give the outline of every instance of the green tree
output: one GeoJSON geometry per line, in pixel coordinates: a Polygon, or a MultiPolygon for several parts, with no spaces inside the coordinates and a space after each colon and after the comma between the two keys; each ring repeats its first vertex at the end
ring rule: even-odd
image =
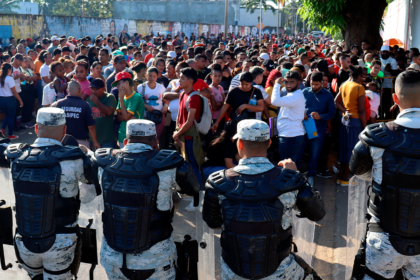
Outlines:
{"type": "Polygon", "coordinates": [[[383,43],[380,31],[382,24],[382,17],[389,0],[301,0],[302,4],[298,11],[302,18],[310,24],[314,28],[318,27],[323,31],[333,34],[341,33],[349,50],[351,45],[356,44],[360,45],[362,40],[368,40],[370,44],[373,48],[379,48],[383,43]]]}
{"type": "MultiPolygon", "coordinates": [[[[250,12],[252,15],[254,12],[254,11],[260,8],[260,0],[242,0],[241,2],[241,6],[243,6],[246,8],[246,12],[250,12]]],[[[261,0],[262,8],[265,10],[263,11],[270,10],[275,14],[277,10],[271,5],[266,2],[270,2],[266,0],[261,0]]],[[[274,1],[269,1],[272,2],[274,1]]]]}
{"type": "Polygon", "coordinates": [[[16,13],[12,10],[19,9],[20,9],[20,7],[19,0],[0,0],[0,9],[1,13],[16,13]]]}
{"type": "Polygon", "coordinates": [[[84,17],[100,17],[107,18],[112,17],[113,13],[113,1],[109,0],[84,0],[84,4],[82,0],[34,0],[43,5],[45,14],[54,15],[77,16],[83,16],[83,6],[84,8],[84,17]]]}

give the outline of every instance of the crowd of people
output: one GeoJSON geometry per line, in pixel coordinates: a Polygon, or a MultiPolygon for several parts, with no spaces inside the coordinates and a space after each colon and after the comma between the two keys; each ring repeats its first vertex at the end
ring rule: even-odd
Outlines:
{"type": "Polygon", "coordinates": [[[0,80],[0,109],[4,116],[1,131],[12,140],[18,138],[14,131],[33,127],[37,109],[44,107],[60,107],[66,112],[67,133],[75,137],[79,143],[92,149],[125,147],[126,123],[131,119],[148,119],[155,123],[160,149],[176,149],[188,160],[200,182],[216,171],[236,166],[240,158],[233,139],[239,122],[246,119],[262,120],[270,125],[272,142],[267,155],[272,162],[291,158],[300,168],[301,162],[307,162],[308,180],[312,185],[314,176],[332,178],[331,171],[327,168],[328,155],[334,146],[339,158],[333,169],[338,173],[337,183],[347,187],[349,180],[349,161],[360,132],[370,123],[395,118],[397,109],[393,101],[393,77],[409,68],[420,70],[419,49],[405,50],[396,46],[370,46],[367,39],[347,50],[344,42],[322,37],[315,38],[309,35],[271,37],[265,35],[261,42],[249,36],[242,37],[231,34],[226,41],[223,35],[182,36],[126,34],[122,31],[119,38],[111,35],[79,38],[55,35],[51,38],[21,39],[10,38],[11,44],[0,50],[1,75],[0,80]]]}

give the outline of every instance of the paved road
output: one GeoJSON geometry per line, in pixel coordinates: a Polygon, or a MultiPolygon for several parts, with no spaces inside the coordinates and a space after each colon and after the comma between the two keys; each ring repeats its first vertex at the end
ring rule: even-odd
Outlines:
{"type": "MultiPolygon", "coordinates": [[[[335,184],[335,176],[331,179],[315,178],[315,187],[320,191],[324,201],[327,214],[323,220],[317,223],[315,234],[315,253],[313,257],[312,264],[314,268],[323,279],[329,280],[344,279],[346,255],[345,249],[346,245],[347,217],[347,187],[339,186],[335,184]]],[[[195,220],[193,212],[180,212],[175,216],[174,229],[178,224],[182,224],[192,232],[195,227],[195,220]]],[[[220,279],[220,232],[216,231],[214,237],[216,270],[216,279],[220,279]]],[[[36,135],[33,129],[26,129],[15,133],[21,137],[13,142],[32,143],[36,137],[36,135]]],[[[21,271],[16,274],[17,264],[14,263],[14,269],[6,272],[0,271],[0,279],[30,279],[21,271]]],[[[84,280],[88,278],[88,272],[89,266],[82,264],[78,279],[84,280]]],[[[14,255],[12,247],[5,245],[7,261],[14,261],[14,255]]],[[[99,265],[95,271],[95,279],[105,279],[103,268],[99,265]]],[[[10,195],[6,191],[2,183],[0,190],[0,199],[10,195]]],[[[335,158],[331,156],[329,166],[331,171],[335,158]]],[[[184,209],[188,203],[184,201],[180,204],[180,209],[184,209]]],[[[91,215],[96,212],[99,218],[100,209],[93,209],[91,215]]],[[[93,204],[99,204],[97,197],[93,204]]],[[[82,217],[86,222],[87,217],[82,217]]],[[[98,206],[91,206],[94,208],[98,206]]],[[[90,210],[85,212],[89,213],[90,210]]]]}

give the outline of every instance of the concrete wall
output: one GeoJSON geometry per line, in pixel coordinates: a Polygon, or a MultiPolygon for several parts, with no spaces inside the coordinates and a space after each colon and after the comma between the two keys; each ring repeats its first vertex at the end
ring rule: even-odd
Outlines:
{"type": "MultiPolygon", "coordinates": [[[[13,36],[18,39],[23,38],[50,37],[54,35],[65,35],[80,38],[88,35],[92,37],[102,34],[105,36],[110,33],[118,36],[123,29],[129,34],[139,33],[144,35],[150,33],[158,34],[158,32],[174,36],[183,32],[189,36],[193,33],[200,35],[203,33],[218,34],[224,32],[224,25],[218,24],[209,24],[185,22],[173,22],[141,20],[92,18],[84,17],[52,16],[0,14],[0,45],[4,46],[9,44],[9,38],[13,36]]],[[[254,26],[249,26],[229,25],[229,32],[233,32],[236,34],[256,36],[258,29],[254,26]]],[[[272,34],[276,32],[276,27],[267,27],[263,29],[263,34],[272,34]]]]}
{"type": "MultiPolygon", "coordinates": [[[[224,19],[225,1],[175,1],[172,0],[168,1],[113,1],[114,10],[113,15],[116,18],[125,18],[145,20],[187,22],[191,22],[211,24],[220,24],[224,23],[224,19]]],[[[234,25],[238,24],[239,20],[239,0],[229,0],[229,24],[234,25]]]]}
{"type": "MultiPolygon", "coordinates": [[[[239,14],[240,19],[238,23],[240,25],[251,25],[255,26],[259,23],[258,19],[260,15],[260,10],[258,9],[253,12],[255,13],[246,12],[246,8],[242,7],[240,9],[240,16],[239,14]]],[[[263,9],[262,14],[262,23],[267,26],[277,27],[277,11],[273,14],[274,13],[270,10],[264,11],[263,9]]]]}

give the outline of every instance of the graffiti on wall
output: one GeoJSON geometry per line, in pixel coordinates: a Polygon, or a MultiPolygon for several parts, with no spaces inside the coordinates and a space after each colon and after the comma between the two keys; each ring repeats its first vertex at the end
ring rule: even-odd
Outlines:
{"type": "MultiPolygon", "coordinates": [[[[86,36],[97,37],[100,33],[104,36],[111,34],[116,37],[120,35],[122,30],[131,35],[137,33],[144,35],[151,33],[157,35],[158,33],[172,36],[184,34],[189,37],[194,33],[197,36],[204,35],[218,34],[224,32],[224,25],[194,23],[182,22],[169,22],[121,19],[108,19],[81,17],[53,16],[33,15],[20,15],[0,14],[0,45],[6,45],[10,43],[8,38],[13,37],[18,39],[23,38],[49,38],[54,35],[65,35],[80,38],[86,36]]],[[[235,26],[229,25],[228,30],[236,35],[247,36],[245,35],[257,36],[259,30],[254,26],[235,26]]],[[[272,27],[267,27],[262,30],[262,34],[276,34],[276,28],[272,27]]]]}

